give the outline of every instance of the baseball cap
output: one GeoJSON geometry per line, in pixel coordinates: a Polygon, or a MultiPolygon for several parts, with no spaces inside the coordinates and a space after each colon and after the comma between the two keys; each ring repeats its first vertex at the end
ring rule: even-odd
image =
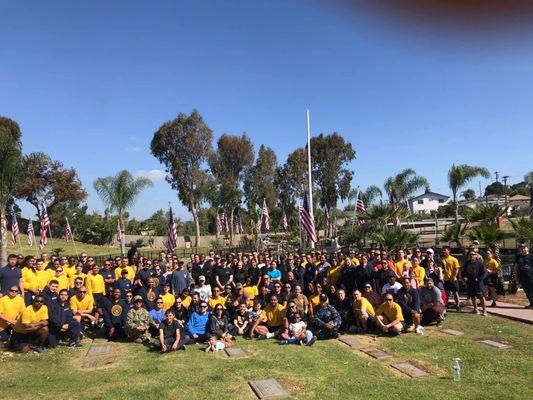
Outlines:
{"type": "Polygon", "coordinates": [[[205,276],[202,275],[198,277],[199,281],[205,281],[206,280],[205,276]]]}
{"type": "Polygon", "coordinates": [[[327,295],[323,293],[319,295],[321,296],[319,297],[320,301],[327,301],[328,299],[327,295]]]}
{"type": "Polygon", "coordinates": [[[235,287],[237,288],[235,289],[242,289],[243,287],[242,283],[237,283],[235,287]]]}
{"type": "Polygon", "coordinates": [[[427,253],[434,254],[434,250],[432,248],[428,248],[426,251],[427,253]]]}
{"type": "Polygon", "coordinates": [[[141,300],[139,301],[143,301],[143,299],[140,295],[136,295],[135,297],[134,295],[133,301],[135,302],[141,300]]]}

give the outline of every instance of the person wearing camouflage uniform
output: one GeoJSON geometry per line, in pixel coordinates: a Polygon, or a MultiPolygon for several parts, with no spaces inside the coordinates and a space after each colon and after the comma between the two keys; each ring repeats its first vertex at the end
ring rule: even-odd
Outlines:
{"type": "Polygon", "coordinates": [[[137,343],[150,342],[151,338],[149,332],[149,325],[153,322],[147,310],[142,307],[143,303],[143,298],[140,296],[134,296],[134,308],[128,311],[126,318],[125,330],[128,337],[129,338],[137,343]]]}

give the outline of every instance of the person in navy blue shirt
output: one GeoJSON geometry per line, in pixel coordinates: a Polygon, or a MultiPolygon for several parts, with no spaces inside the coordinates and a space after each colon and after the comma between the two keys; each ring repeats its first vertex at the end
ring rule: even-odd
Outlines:
{"type": "Polygon", "coordinates": [[[396,294],[396,301],[400,306],[405,320],[407,333],[413,331],[420,325],[421,312],[420,299],[418,290],[412,287],[410,278],[406,277],[402,279],[402,287],[396,294]]]}
{"type": "Polygon", "coordinates": [[[484,287],[483,282],[487,275],[487,272],[481,260],[479,259],[478,254],[473,248],[468,252],[469,258],[464,264],[462,268],[461,275],[463,278],[463,282],[467,288],[467,293],[473,304],[473,314],[478,314],[477,298],[480,299],[483,311],[482,315],[487,317],[486,308],[486,303],[484,295],[484,287]]]}
{"type": "Polygon", "coordinates": [[[75,320],[68,301],[68,293],[67,289],[62,289],[59,293],[58,298],[48,304],[49,328],[48,343],[49,347],[54,348],[58,346],[60,339],[69,339],[69,347],[76,347],[80,346],[80,340],[81,324],[75,320]]]}
{"type": "Polygon", "coordinates": [[[4,267],[0,269],[0,291],[1,295],[8,295],[9,289],[13,286],[18,286],[23,293],[24,289],[21,269],[17,265],[17,256],[14,254],[10,254],[8,257],[8,264],[4,267]]]}
{"type": "Polygon", "coordinates": [[[121,272],[121,278],[118,279],[115,283],[115,288],[121,289],[122,297],[126,297],[125,296],[126,291],[130,291],[132,286],[131,281],[128,277],[128,271],[124,268],[121,272]]]}

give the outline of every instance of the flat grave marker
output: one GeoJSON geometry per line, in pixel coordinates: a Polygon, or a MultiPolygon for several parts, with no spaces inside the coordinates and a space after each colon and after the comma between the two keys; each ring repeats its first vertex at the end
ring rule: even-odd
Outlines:
{"type": "Polygon", "coordinates": [[[464,335],[464,332],[452,329],[445,329],[441,331],[443,332],[450,335],[455,336],[459,336],[464,335]]]}
{"type": "Polygon", "coordinates": [[[225,349],[226,354],[231,358],[236,358],[243,357],[247,355],[241,348],[235,347],[230,347],[225,349]]]}
{"type": "Polygon", "coordinates": [[[362,345],[363,343],[358,339],[352,336],[344,336],[340,338],[339,337],[339,341],[351,347],[357,347],[362,345]]]}
{"type": "Polygon", "coordinates": [[[490,340],[480,340],[479,342],[487,346],[498,349],[508,349],[512,348],[512,346],[502,343],[490,340]]]}
{"type": "Polygon", "coordinates": [[[415,366],[408,362],[401,362],[399,363],[391,364],[391,368],[392,367],[412,378],[417,378],[429,376],[429,373],[415,366]]]}
{"type": "Polygon", "coordinates": [[[375,359],[380,360],[388,358],[391,358],[392,356],[391,354],[379,349],[362,349],[361,351],[375,359]]]}
{"type": "Polygon", "coordinates": [[[89,347],[89,348],[87,352],[87,356],[99,356],[108,354],[111,350],[111,344],[94,344],[89,347]]]}
{"type": "Polygon", "coordinates": [[[248,382],[252,389],[259,399],[270,399],[286,397],[290,395],[277,380],[270,378],[272,379],[254,380],[248,382]]]}

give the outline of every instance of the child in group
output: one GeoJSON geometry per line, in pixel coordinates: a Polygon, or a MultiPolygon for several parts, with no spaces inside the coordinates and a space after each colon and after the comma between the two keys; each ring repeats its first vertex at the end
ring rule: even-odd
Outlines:
{"type": "Polygon", "coordinates": [[[260,300],[256,299],[254,302],[253,308],[249,310],[250,326],[252,326],[262,313],[262,306],[260,300]]]}
{"type": "Polygon", "coordinates": [[[210,336],[205,352],[217,352],[225,349],[225,344],[223,340],[217,340],[217,337],[214,335],[210,336]]]}
{"type": "Polygon", "coordinates": [[[248,332],[251,326],[250,321],[250,316],[247,307],[246,303],[239,303],[239,309],[235,313],[233,324],[236,329],[236,334],[241,336],[245,336],[248,332]]]}
{"type": "Polygon", "coordinates": [[[289,328],[290,340],[281,340],[280,343],[281,345],[292,344],[304,344],[309,347],[313,345],[317,338],[312,333],[310,330],[307,330],[307,326],[298,312],[294,316],[294,322],[289,324],[289,328]]]}

